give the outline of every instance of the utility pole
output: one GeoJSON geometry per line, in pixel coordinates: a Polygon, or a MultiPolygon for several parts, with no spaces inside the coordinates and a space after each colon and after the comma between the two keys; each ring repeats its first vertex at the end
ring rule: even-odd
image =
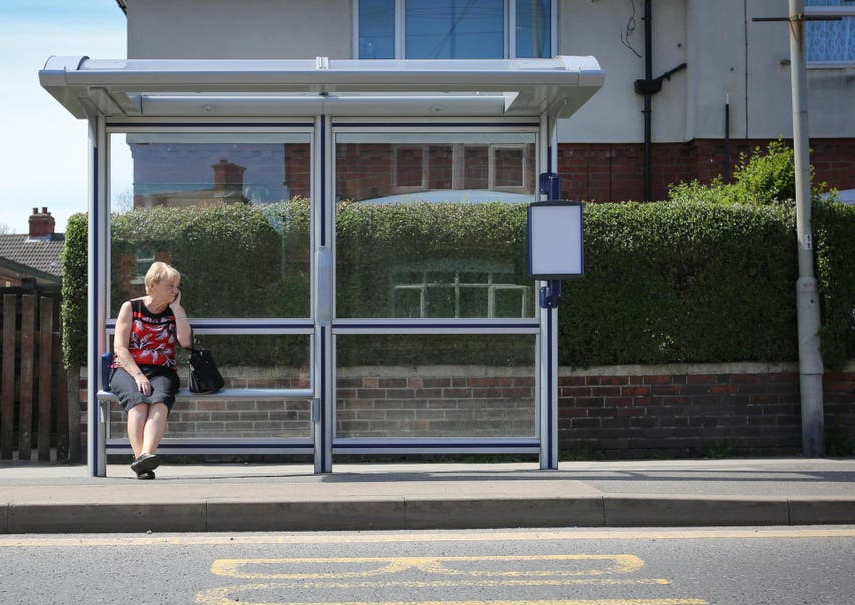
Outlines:
{"type": "Polygon", "coordinates": [[[818,290],[814,272],[808,121],[806,72],[804,46],[804,0],[789,0],[789,34],[791,67],[796,207],[796,223],[798,246],[797,312],[803,455],[807,457],[820,457],[824,455],[823,368],[819,341],[820,315],[818,290]]]}
{"type": "Polygon", "coordinates": [[[787,21],[789,28],[795,181],[797,242],[798,248],[797,320],[803,453],[805,457],[824,457],[823,365],[819,340],[820,316],[818,288],[814,273],[814,260],[811,209],[811,195],[806,70],[804,46],[804,25],[807,20],[837,20],[846,15],[855,14],[855,10],[835,8],[811,11],[810,15],[805,14],[804,0],[788,0],[788,17],[754,18],[753,21],[787,21]]]}

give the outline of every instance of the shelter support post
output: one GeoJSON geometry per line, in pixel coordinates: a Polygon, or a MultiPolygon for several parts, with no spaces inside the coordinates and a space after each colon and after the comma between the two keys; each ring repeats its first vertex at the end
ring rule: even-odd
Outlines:
{"type": "Polygon", "coordinates": [[[313,291],[315,320],[314,351],[314,372],[315,396],[317,403],[313,403],[314,474],[332,473],[332,446],[334,435],[334,413],[335,391],[333,365],[334,337],[332,333],[332,321],[334,312],[333,295],[334,268],[332,246],[332,222],[333,210],[328,193],[333,190],[332,173],[331,169],[333,148],[328,116],[316,116],[315,121],[314,161],[315,165],[313,187],[318,203],[314,205],[315,219],[314,240],[318,243],[314,257],[314,278],[313,291]]]}
{"type": "Polygon", "coordinates": [[[88,321],[87,368],[87,464],[89,476],[106,477],[106,457],[104,445],[106,437],[106,419],[97,398],[102,355],[107,349],[106,328],[107,306],[107,259],[109,236],[109,209],[107,201],[106,130],[104,117],[98,116],[89,118],[90,161],[89,170],[88,272],[88,296],[87,317],[88,321]]]}
{"type": "MultiPolygon", "coordinates": [[[[540,445],[539,466],[541,470],[557,470],[559,458],[558,445],[558,310],[557,300],[555,305],[541,305],[540,314],[541,331],[539,341],[539,392],[540,445]]],[[[544,163],[547,174],[555,173],[555,182],[548,187],[547,199],[558,197],[559,186],[557,179],[557,120],[542,117],[541,135],[545,145],[544,163]]],[[[549,282],[540,281],[537,289],[549,288],[549,282]]]]}

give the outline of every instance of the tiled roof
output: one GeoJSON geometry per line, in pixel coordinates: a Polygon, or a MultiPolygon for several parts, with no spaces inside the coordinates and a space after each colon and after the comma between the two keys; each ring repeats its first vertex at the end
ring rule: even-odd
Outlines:
{"type": "Polygon", "coordinates": [[[16,263],[30,267],[40,272],[61,277],[62,273],[61,255],[65,245],[65,234],[55,234],[49,236],[33,238],[26,234],[0,234],[0,257],[7,259],[16,263]]]}

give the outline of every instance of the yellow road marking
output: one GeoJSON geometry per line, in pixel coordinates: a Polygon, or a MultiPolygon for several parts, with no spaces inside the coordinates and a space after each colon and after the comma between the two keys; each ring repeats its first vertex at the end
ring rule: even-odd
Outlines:
{"type": "Polygon", "coordinates": [[[620,579],[615,578],[576,578],[570,579],[494,580],[400,581],[378,581],[344,582],[322,581],[277,582],[275,586],[285,589],[360,589],[369,588],[373,589],[384,588],[452,588],[461,587],[466,588],[479,587],[536,587],[599,586],[610,587],[636,585],[643,586],[663,586],[672,584],[669,580],[658,578],[620,579]]]}
{"type": "Polygon", "coordinates": [[[242,534],[139,536],[98,537],[80,536],[64,538],[50,537],[26,537],[0,538],[0,548],[35,547],[88,547],[107,546],[196,545],[333,544],[459,542],[533,541],[554,540],[622,540],[651,539],[665,540],[712,539],[774,539],[855,538],[855,528],[837,528],[777,529],[759,528],[753,529],[689,530],[681,529],[631,530],[625,531],[616,528],[592,530],[554,530],[544,531],[463,533],[459,532],[439,533],[409,532],[383,533],[297,534],[246,535],[242,534]]]}
{"type": "Polygon", "coordinates": [[[291,558],[273,559],[260,558],[254,559],[219,559],[212,564],[211,571],[217,575],[246,579],[313,579],[365,577],[399,573],[413,569],[429,574],[463,576],[507,577],[522,576],[591,576],[607,574],[627,574],[636,572],[644,566],[644,561],[633,555],[587,555],[570,554],[562,555],[482,556],[434,557],[291,558]],[[571,570],[493,570],[481,569],[465,571],[448,567],[449,563],[471,563],[479,562],[500,563],[543,562],[609,562],[608,566],[571,570]],[[291,573],[251,572],[243,571],[246,566],[289,566],[325,564],[335,563],[350,567],[365,566],[370,568],[351,571],[345,570],[319,573],[291,573]]]}
{"type": "MultiPolygon", "coordinates": [[[[358,601],[336,602],[259,602],[240,600],[241,605],[708,605],[708,601],[701,599],[601,599],[579,600],[488,600],[446,601],[358,601]]],[[[201,592],[196,595],[196,602],[201,605],[234,605],[235,599],[230,596],[236,592],[254,590],[267,590],[280,587],[276,584],[253,584],[240,586],[216,588],[201,592]]]]}

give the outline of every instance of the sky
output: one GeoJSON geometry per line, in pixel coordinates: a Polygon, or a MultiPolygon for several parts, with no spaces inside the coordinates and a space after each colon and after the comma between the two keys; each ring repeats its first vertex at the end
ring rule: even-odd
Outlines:
{"type": "Polygon", "coordinates": [[[122,59],[126,57],[126,17],[114,0],[0,0],[0,177],[4,190],[0,207],[0,232],[5,226],[8,233],[28,233],[28,217],[33,209],[46,207],[56,220],[56,231],[64,233],[69,215],[87,211],[88,136],[85,120],[76,119],[39,85],[38,73],[50,56],[87,56],[94,59],[122,59]]]}

